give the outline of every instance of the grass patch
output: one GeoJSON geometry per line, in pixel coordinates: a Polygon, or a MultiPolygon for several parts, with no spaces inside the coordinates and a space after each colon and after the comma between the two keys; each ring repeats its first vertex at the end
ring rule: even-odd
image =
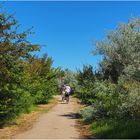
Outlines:
{"type": "Polygon", "coordinates": [[[114,139],[119,139],[123,138],[128,139],[140,138],[140,122],[131,120],[104,120],[100,121],[97,121],[92,123],[90,129],[93,135],[98,138],[104,138],[111,139],[116,138],[114,139]]]}
{"type": "Polygon", "coordinates": [[[48,112],[51,108],[55,106],[57,102],[57,98],[54,97],[54,98],[50,100],[48,104],[44,104],[35,106],[31,108],[30,112],[23,114],[22,114],[10,123],[4,127],[5,128],[0,129],[0,139],[7,139],[11,138],[15,135],[19,133],[29,129],[31,128],[33,124],[39,116],[43,113],[48,112]]]}

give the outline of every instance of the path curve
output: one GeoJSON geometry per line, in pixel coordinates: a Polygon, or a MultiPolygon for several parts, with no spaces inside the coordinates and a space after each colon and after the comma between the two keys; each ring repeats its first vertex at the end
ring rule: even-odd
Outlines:
{"type": "Polygon", "coordinates": [[[60,101],[61,97],[59,95],[58,98],[58,104],[48,112],[41,115],[37,121],[35,123],[31,129],[15,136],[14,139],[76,139],[80,137],[80,135],[76,127],[76,114],[78,107],[78,105],[75,98],[70,98],[70,103],[68,104],[62,104],[60,101]]]}

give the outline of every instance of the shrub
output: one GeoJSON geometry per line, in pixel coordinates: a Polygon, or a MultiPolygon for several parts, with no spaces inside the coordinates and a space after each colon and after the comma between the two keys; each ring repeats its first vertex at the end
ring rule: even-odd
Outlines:
{"type": "Polygon", "coordinates": [[[95,109],[91,106],[87,106],[89,107],[86,107],[80,111],[80,114],[85,122],[90,123],[92,121],[93,121],[96,110],[93,110],[95,109]]]}

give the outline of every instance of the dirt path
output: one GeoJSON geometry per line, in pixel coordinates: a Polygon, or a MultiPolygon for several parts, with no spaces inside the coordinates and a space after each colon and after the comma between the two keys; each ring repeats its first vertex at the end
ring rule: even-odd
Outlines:
{"type": "Polygon", "coordinates": [[[76,127],[76,113],[79,107],[79,106],[74,98],[70,98],[70,103],[68,104],[62,104],[60,101],[61,97],[59,95],[58,100],[59,100],[57,105],[51,110],[47,113],[45,113],[42,115],[40,117],[35,123],[31,129],[15,136],[14,138],[17,139],[75,139],[79,138],[79,134],[80,135],[76,127]]]}

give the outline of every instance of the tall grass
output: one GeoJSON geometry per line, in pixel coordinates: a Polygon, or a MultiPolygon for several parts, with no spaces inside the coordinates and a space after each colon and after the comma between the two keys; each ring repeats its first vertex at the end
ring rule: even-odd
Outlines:
{"type": "Polygon", "coordinates": [[[103,120],[101,121],[97,121],[92,123],[90,128],[93,135],[98,138],[103,138],[112,139],[114,138],[118,139],[123,138],[127,139],[134,138],[132,139],[136,138],[140,138],[140,122],[139,122],[132,120],[103,120]]]}

